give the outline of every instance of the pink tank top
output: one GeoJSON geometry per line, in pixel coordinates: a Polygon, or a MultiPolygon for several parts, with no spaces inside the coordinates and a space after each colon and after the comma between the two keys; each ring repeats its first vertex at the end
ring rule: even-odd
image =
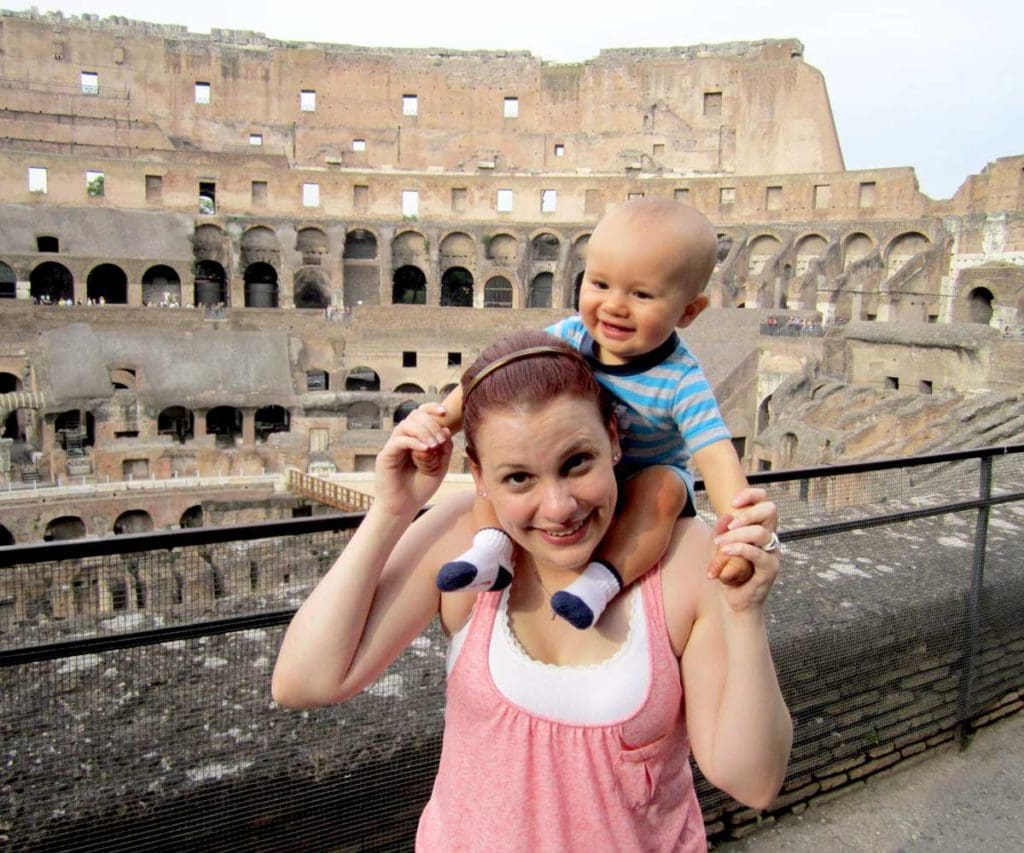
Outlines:
{"type": "Polygon", "coordinates": [[[704,827],[688,761],[689,745],[684,722],[679,664],[671,648],[665,623],[659,571],[654,570],[640,581],[648,629],[649,687],[643,702],[627,719],[607,724],[571,724],[533,714],[515,705],[496,689],[487,667],[488,649],[501,592],[479,594],[465,643],[448,678],[442,755],[431,798],[421,816],[415,849],[432,853],[519,851],[685,851],[691,853],[706,851],[704,827]]]}

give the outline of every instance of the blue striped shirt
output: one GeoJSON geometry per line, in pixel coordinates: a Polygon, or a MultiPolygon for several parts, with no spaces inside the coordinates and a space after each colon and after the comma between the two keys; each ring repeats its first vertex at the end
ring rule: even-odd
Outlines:
{"type": "Polygon", "coordinates": [[[594,342],[577,314],[548,327],[546,331],[568,342],[586,358],[598,380],[615,398],[624,462],[628,470],[663,465],[677,469],[692,494],[694,477],[689,468],[689,461],[693,453],[715,442],[731,438],[720,412],[712,390],[698,362],[675,332],[658,348],[624,365],[605,365],[598,360],[594,342]]]}

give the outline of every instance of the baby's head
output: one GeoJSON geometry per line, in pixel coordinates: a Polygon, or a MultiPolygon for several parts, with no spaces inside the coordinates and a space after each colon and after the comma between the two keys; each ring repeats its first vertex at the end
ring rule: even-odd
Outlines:
{"type": "Polygon", "coordinates": [[[717,237],[707,218],[694,209],[666,199],[646,198],[627,202],[613,209],[596,227],[588,243],[586,267],[579,295],[579,314],[595,343],[598,358],[606,364],[627,363],[655,350],[671,338],[675,329],[687,327],[709,303],[703,292],[716,263],[717,237]]]}

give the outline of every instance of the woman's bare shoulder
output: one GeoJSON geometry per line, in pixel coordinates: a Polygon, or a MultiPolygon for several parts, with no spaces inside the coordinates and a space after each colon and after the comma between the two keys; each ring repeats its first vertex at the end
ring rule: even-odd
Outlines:
{"type": "Polygon", "coordinates": [[[670,543],[662,562],[661,578],[667,629],[676,655],[681,656],[702,601],[710,591],[709,585],[715,583],[707,578],[707,570],[712,551],[712,531],[700,518],[684,518],[678,520],[670,543]]]}

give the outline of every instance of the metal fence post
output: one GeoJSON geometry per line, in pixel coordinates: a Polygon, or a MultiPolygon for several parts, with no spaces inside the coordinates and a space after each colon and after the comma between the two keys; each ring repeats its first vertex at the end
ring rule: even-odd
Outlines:
{"type": "MultiPolygon", "coordinates": [[[[967,605],[967,637],[959,688],[957,718],[957,729],[960,749],[966,748],[973,729],[971,725],[971,697],[974,679],[975,657],[977,652],[980,617],[980,598],[983,585],[990,506],[984,503],[977,510],[971,581],[967,605]]],[[[986,501],[991,497],[992,456],[987,455],[980,457],[979,484],[979,500],[986,501]]]]}

